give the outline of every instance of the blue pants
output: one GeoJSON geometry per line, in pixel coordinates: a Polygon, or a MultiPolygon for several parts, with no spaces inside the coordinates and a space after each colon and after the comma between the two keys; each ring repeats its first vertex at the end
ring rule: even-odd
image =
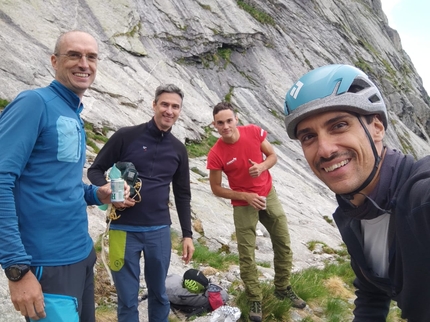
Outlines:
{"type": "Polygon", "coordinates": [[[170,263],[171,251],[170,226],[153,231],[141,232],[131,232],[115,231],[123,234],[122,235],[126,239],[122,242],[110,237],[111,248],[112,250],[112,243],[123,244],[123,258],[120,253],[110,254],[111,268],[112,274],[117,292],[118,300],[118,322],[139,322],[138,302],[138,298],[140,275],[140,258],[143,251],[144,263],[144,275],[148,290],[148,312],[149,322],[167,322],[170,309],[170,303],[167,296],[165,286],[165,281],[170,263]],[[116,255],[117,259],[111,257],[116,255]]]}

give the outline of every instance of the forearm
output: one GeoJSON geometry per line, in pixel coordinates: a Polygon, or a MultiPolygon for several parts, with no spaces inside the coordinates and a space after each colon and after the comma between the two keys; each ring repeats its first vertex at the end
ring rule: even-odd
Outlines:
{"type": "Polygon", "coordinates": [[[182,236],[183,238],[188,237],[192,238],[191,221],[191,212],[190,201],[187,202],[184,200],[181,201],[176,199],[175,202],[177,208],[178,214],[179,219],[182,232],[182,236]]]}
{"type": "Polygon", "coordinates": [[[27,255],[26,251],[22,242],[18,226],[18,222],[12,189],[8,187],[6,183],[0,184],[0,200],[2,201],[0,204],[0,246],[0,263],[4,268],[9,266],[12,264],[30,264],[31,260],[31,256],[27,255]]]}
{"type": "Polygon", "coordinates": [[[277,156],[276,154],[272,154],[268,156],[267,157],[261,164],[264,166],[265,171],[271,169],[277,162],[277,156]]]}
{"type": "Polygon", "coordinates": [[[226,188],[219,186],[215,186],[217,187],[212,187],[212,192],[218,197],[219,197],[232,200],[242,200],[246,201],[247,199],[248,192],[241,192],[232,190],[228,188],[226,188]]]}
{"type": "Polygon", "coordinates": [[[88,205],[99,205],[103,204],[99,199],[97,195],[98,186],[83,184],[84,192],[84,197],[87,204],[88,205]]]}

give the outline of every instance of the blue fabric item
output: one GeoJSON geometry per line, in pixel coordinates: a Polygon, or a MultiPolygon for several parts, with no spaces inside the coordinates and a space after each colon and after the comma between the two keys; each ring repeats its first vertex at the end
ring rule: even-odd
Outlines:
{"type": "Polygon", "coordinates": [[[40,283],[44,294],[55,294],[68,296],[77,300],[77,308],[80,319],[80,322],[95,322],[94,276],[94,265],[96,261],[96,254],[93,248],[87,258],[82,261],[70,265],[56,266],[43,266],[31,267],[31,271],[36,276],[40,283]]]}
{"type": "MultiPolygon", "coordinates": [[[[37,320],[38,321],[55,322],[79,322],[79,317],[78,302],[77,298],[71,296],[55,294],[43,293],[44,299],[46,317],[41,319],[37,320]]],[[[35,275],[40,282],[43,272],[43,267],[36,267],[35,275]]],[[[29,318],[30,322],[36,321],[36,320],[29,318]]]]}
{"type": "MultiPolygon", "coordinates": [[[[45,309],[46,317],[41,319],[37,320],[39,322],[79,322],[78,305],[77,299],[73,297],[64,295],[52,294],[48,294],[44,293],[44,297],[45,309]]],[[[36,322],[37,321],[29,318],[30,322],[36,322]]]]}
{"type": "Polygon", "coordinates": [[[110,227],[111,230],[120,230],[130,232],[146,232],[153,231],[167,227],[169,227],[168,225],[152,226],[141,226],[123,225],[111,224],[110,227]]]}
{"type": "Polygon", "coordinates": [[[81,261],[90,253],[93,243],[88,233],[87,205],[100,204],[95,195],[97,187],[82,183],[83,168],[85,161],[86,139],[82,120],[79,115],[83,107],[79,97],[57,81],[53,81],[48,87],[22,92],[5,109],[0,115],[0,147],[6,147],[12,144],[13,148],[3,149],[0,161],[0,229],[0,244],[9,246],[0,248],[0,264],[5,268],[14,263],[29,264],[33,266],[48,266],[67,265],[81,261]]]}
{"type": "Polygon", "coordinates": [[[145,262],[144,271],[145,280],[148,288],[148,318],[149,322],[167,322],[170,309],[170,303],[166,293],[165,282],[170,262],[171,251],[170,228],[166,227],[155,231],[135,233],[133,232],[127,232],[126,247],[123,267],[118,272],[112,271],[112,274],[117,291],[118,299],[118,322],[139,322],[138,301],[139,282],[140,272],[140,259],[143,250],[144,262],[145,262]]]}

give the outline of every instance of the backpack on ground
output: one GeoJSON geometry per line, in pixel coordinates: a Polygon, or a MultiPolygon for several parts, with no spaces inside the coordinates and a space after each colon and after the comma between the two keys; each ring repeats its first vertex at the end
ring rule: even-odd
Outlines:
{"type": "Polygon", "coordinates": [[[207,285],[201,292],[197,293],[190,292],[187,288],[184,287],[184,279],[181,275],[173,274],[166,277],[166,292],[172,309],[184,313],[187,318],[194,316],[198,316],[212,311],[225,304],[228,300],[228,293],[221,287],[215,284],[209,283],[207,285]]]}

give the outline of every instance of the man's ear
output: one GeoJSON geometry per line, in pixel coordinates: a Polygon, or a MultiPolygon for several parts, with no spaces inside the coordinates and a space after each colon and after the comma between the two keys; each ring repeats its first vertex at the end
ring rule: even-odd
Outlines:
{"type": "Polygon", "coordinates": [[[372,124],[374,129],[373,132],[373,138],[375,143],[378,142],[382,142],[383,139],[385,135],[385,128],[383,123],[379,115],[375,115],[375,116],[373,119],[372,124]]]}
{"type": "Polygon", "coordinates": [[[51,64],[55,71],[57,70],[57,56],[54,55],[56,54],[52,54],[51,57],[51,64]]]}

